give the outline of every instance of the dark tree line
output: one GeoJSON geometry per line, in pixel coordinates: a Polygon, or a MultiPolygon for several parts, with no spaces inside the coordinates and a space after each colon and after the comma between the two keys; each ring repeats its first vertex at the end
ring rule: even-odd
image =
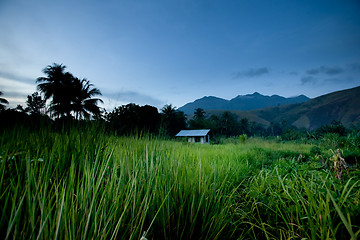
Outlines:
{"type": "Polygon", "coordinates": [[[166,105],[162,108],[160,114],[157,109],[158,108],[149,105],[141,106],[132,103],[117,107],[112,111],[104,115],[106,120],[108,129],[117,133],[126,135],[143,133],[143,132],[155,134],[159,134],[163,136],[175,136],[175,134],[181,130],[186,128],[186,118],[183,112],[175,110],[177,109],[170,105],[166,105]]]}
{"type": "Polygon", "coordinates": [[[230,137],[245,134],[249,136],[258,135],[262,136],[266,134],[268,130],[263,126],[255,122],[250,122],[246,117],[238,120],[238,116],[228,111],[223,112],[219,115],[211,115],[207,118],[205,111],[199,108],[195,110],[193,118],[188,121],[189,129],[211,129],[212,135],[215,136],[221,136],[230,137]]]}
{"type": "Polygon", "coordinates": [[[319,138],[329,133],[334,133],[340,136],[344,136],[348,133],[349,129],[345,128],[340,121],[334,121],[330,124],[325,125],[311,132],[304,128],[300,129],[290,124],[286,121],[278,122],[271,122],[268,127],[258,123],[249,121],[247,118],[238,119],[237,115],[227,111],[224,112],[219,115],[214,115],[206,116],[206,113],[203,109],[197,108],[194,113],[193,118],[188,121],[188,129],[211,129],[213,137],[221,136],[230,137],[238,136],[244,134],[248,136],[259,136],[263,137],[280,136],[284,140],[294,140],[304,138],[319,138]]]}
{"type": "Polygon", "coordinates": [[[107,120],[107,127],[120,134],[125,134],[127,135],[142,132],[157,133],[160,125],[160,116],[158,112],[157,108],[148,105],[142,106],[137,105],[133,103],[117,107],[112,111],[105,115],[105,119],[107,120]]]}
{"type": "MultiPolygon", "coordinates": [[[[107,131],[114,132],[120,135],[125,135],[147,133],[170,137],[174,137],[181,129],[211,129],[211,133],[215,139],[220,136],[229,137],[242,135],[253,136],[280,136],[285,140],[293,140],[308,136],[316,138],[328,133],[336,133],[343,137],[346,133],[346,129],[339,121],[323,126],[310,134],[305,129],[298,129],[284,121],[266,126],[250,121],[246,118],[238,119],[237,115],[227,111],[220,114],[208,116],[204,110],[200,108],[196,109],[192,118],[187,120],[186,115],[171,105],[165,105],[159,112],[157,108],[149,105],[141,106],[132,103],[116,107],[110,112],[102,111],[98,104],[103,101],[95,96],[101,96],[100,90],[96,88],[87,79],[80,79],[65,71],[64,65],[54,63],[43,69],[44,76],[36,79],[38,92],[35,92],[31,95],[27,96],[26,107],[19,105],[14,109],[5,109],[8,102],[5,98],[0,98],[0,126],[7,126],[12,124],[37,125],[41,122],[46,124],[64,121],[74,123],[86,120],[103,124],[107,131]]],[[[0,96],[4,95],[0,90],[0,96]]]]}

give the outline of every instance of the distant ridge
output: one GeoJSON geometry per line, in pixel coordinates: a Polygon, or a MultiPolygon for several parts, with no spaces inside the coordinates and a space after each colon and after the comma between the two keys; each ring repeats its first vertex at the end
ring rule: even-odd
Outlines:
{"type": "Polygon", "coordinates": [[[311,130],[316,129],[324,125],[332,123],[334,121],[340,121],[344,126],[348,127],[355,126],[360,127],[360,86],[353,88],[334,92],[311,99],[303,95],[291,98],[285,98],[277,95],[267,96],[262,95],[256,92],[252,94],[244,95],[240,95],[230,100],[227,100],[211,96],[201,98],[178,109],[191,116],[196,108],[202,108],[209,114],[220,115],[225,111],[229,111],[235,114],[239,119],[246,118],[251,121],[259,123],[267,127],[272,123],[280,123],[285,121],[288,124],[293,125],[299,128],[305,128],[311,130]]]}
{"type": "Polygon", "coordinates": [[[278,122],[285,121],[299,128],[316,129],[323,125],[332,123],[334,121],[339,121],[344,125],[348,127],[355,126],[360,126],[360,87],[356,87],[354,88],[338,91],[317,97],[301,104],[295,104],[284,106],[267,108],[250,111],[250,113],[255,115],[264,120],[270,122],[278,122]]]}
{"type": "Polygon", "coordinates": [[[212,96],[206,96],[200,99],[195,100],[194,102],[188,103],[178,109],[186,114],[193,114],[196,108],[201,108],[207,110],[237,110],[244,111],[258,109],[266,107],[274,106],[278,106],[296,103],[302,103],[311,99],[303,95],[295,97],[286,98],[278,95],[266,96],[261,94],[257,92],[252,93],[254,94],[240,95],[230,100],[228,100],[212,96]]]}

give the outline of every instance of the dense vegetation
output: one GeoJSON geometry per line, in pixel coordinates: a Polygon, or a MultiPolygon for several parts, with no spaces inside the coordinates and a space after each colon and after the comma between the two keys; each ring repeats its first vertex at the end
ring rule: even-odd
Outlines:
{"type": "Polygon", "coordinates": [[[1,238],[50,239],[98,238],[103,239],[194,239],[278,239],[282,238],[309,239],[355,239],[360,233],[358,220],[360,216],[359,155],[360,131],[353,131],[342,137],[332,133],[323,135],[319,140],[309,139],[304,142],[284,142],[277,139],[269,140],[242,137],[222,139],[222,144],[214,145],[189,144],[181,141],[164,140],[149,135],[125,137],[105,133],[103,126],[91,126],[79,125],[70,129],[57,130],[49,128],[34,130],[24,127],[3,129],[0,134],[0,210],[1,214],[0,225],[1,238]]]}
{"type": "Polygon", "coordinates": [[[325,125],[315,131],[308,131],[291,126],[285,121],[264,126],[244,118],[240,119],[230,112],[207,116],[203,109],[196,109],[193,118],[187,120],[183,112],[170,105],[165,105],[159,113],[156,107],[131,104],[117,107],[108,113],[96,105],[102,100],[95,97],[102,93],[85,79],[81,80],[64,71],[65,66],[55,64],[44,69],[46,76],[38,78],[38,91],[28,96],[26,108],[6,109],[7,100],[0,97],[0,239],[252,239],[356,239],[360,234],[360,172],[359,168],[360,152],[360,130],[356,128],[346,129],[339,121],[325,125]],[[201,145],[173,139],[174,135],[183,128],[211,128],[213,144],[201,145]]]}

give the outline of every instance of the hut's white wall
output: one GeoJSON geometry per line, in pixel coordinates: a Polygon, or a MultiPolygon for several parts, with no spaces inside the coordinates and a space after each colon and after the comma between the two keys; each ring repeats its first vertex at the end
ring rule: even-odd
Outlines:
{"type": "Polygon", "coordinates": [[[192,143],[199,142],[202,144],[207,143],[209,143],[209,135],[205,136],[197,137],[187,137],[187,139],[189,143],[192,142],[192,143]]]}

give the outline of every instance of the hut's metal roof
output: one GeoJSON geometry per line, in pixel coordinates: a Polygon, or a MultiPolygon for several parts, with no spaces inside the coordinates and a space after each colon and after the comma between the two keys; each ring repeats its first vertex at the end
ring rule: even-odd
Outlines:
{"type": "Polygon", "coordinates": [[[210,129],[203,129],[199,130],[182,130],[175,136],[178,137],[192,137],[205,136],[209,133],[210,129]]]}

